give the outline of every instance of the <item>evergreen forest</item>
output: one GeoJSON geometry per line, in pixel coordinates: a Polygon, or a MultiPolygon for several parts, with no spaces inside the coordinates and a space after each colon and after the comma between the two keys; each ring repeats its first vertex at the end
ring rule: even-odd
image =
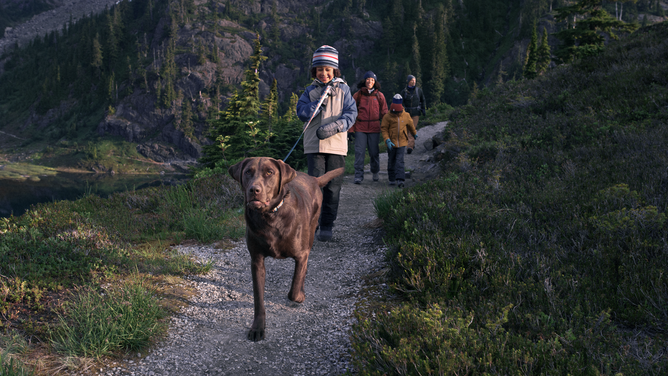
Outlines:
{"type": "MultiPolygon", "coordinates": [[[[211,146],[222,133],[214,123],[236,96],[250,95],[252,101],[269,101],[270,112],[282,117],[293,111],[291,94],[299,95],[310,80],[307,72],[313,50],[324,43],[341,46],[341,71],[352,88],[366,69],[376,72],[387,98],[404,87],[407,74],[414,74],[426,94],[428,108],[443,104],[457,107],[468,103],[472,93],[509,81],[533,77],[566,61],[573,52],[560,53],[559,48],[575,44],[580,36],[572,33],[573,19],[597,18],[587,10],[572,10],[575,2],[563,0],[459,0],[393,0],[389,1],[351,0],[316,1],[298,9],[281,6],[279,1],[267,4],[214,0],[196,3],[192,0],[125,0],[101,13],[66,25],[62,32],[53,32],[3,54],[0,75],[0,129],[17,137],[4,147],[85,144],[115,133],[134,143],[162,140],[191,155],[211,162],[211,146]],[[251,60],[251,49],[241,62],[228,65],[219,41],[236,37],[243,36],[250,47],[258,36],[264,58],[258,65],[251,60]],[[255,63],[258,91],[246,95],[243,82],[250,79],[247,73],[225,76],[240,63],[242,73],[255,63]],[[278,69],[301,69],[292,81],[271,88],[278,69]],[[136,131],[99,128],[102,121],[130,122],[136,131]],[[193,71],[207,77],[205,83],[195,87],[187,81],[193,71]],[[140,113],[133,118],[115,111],[120,108],[140,113]],[[283,27],[298,30],[291,36],[282,31],[283,27]]],[[[620,26],[640,23],[639,14],[662,18],[663,10],[658,1],[592,2],[620,26]]],[[[257,131],[294,138],[294,125],[274,126],[262,121],[257,131]]],[[[595,31],[593,43],[602,46],[600,31],[595,31]]],[[[259,104],[252,106],[258,116],[263,110],[259,104]]],[[[588,28],[604,30],[607,26],[593,25],[588,28]]],[[[622,36],[635,29],[621,29],[622,36]]],[[[240,150],[256,149],[245,144],[240,150]]]]}

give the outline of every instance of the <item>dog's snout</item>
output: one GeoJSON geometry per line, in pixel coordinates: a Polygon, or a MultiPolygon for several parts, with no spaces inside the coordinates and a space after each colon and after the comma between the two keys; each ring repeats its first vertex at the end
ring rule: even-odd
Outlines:
{"type": "Polygon", "coordinates": [[[249,193],[256,195],[260,194],[262,191],[262,190],[261,186],[257,185],[253,185],[249,187],[249,193]]]}

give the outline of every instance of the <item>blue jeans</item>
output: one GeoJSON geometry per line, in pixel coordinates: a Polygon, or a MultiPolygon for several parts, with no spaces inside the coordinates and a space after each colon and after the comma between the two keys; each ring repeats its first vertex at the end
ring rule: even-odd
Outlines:
{"type": "Polygon", "coordinates": [[[379,145],[380,133],[373,133],[355,132],[355,160],[354,164],[355,172],[355,179],[364,180],[364,161],[366,149],[368,148],[370,159],[370,169],[372,173],[378,173],[380,169],[379,160],[379,145]]]}
{"type": "Polygon", "coordinates": [[[394,147],[390,150],[388,150],[388,175],[389,181],[393,181],[398,180],[403,181],[405,180],[404,161],[404,157],[406,150],[406,146],[402,147],[394,147]]]}
{"type": "MultiPolygon", "coordinates": [[[[340,193],[343,181],[343,175],[340,175],[329,182],[326,186],[322,188],[323,196],[323,201],[319,223],[321,227],[332,227],[333,224],[337,217],[340,193]]],[[[343,155],[328,154],[322,153],[307,153],[308,175],[316,177],[322,176],[327,172],[334,170],[341,167],[345,167],[345,160],[343,155]]]]}

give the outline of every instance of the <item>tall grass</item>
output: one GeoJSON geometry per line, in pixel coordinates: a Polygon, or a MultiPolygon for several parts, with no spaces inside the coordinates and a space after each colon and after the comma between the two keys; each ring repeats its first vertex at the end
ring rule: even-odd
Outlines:
{"type": "Polygon", "coordinates": [[[97,358],[122,351],[130,351],[145,348],[150,342],[151,338],[165,329],[165,324],[160,321],[165,315],[156,298],[140,283],[135,282],[126,284],[118,288],[113,288],[101,294],[89,288],[78,288],[73,299],[66,305],[64,314],[59,315],[60,324],[54,332],[51,339],[55,350],[67,355],[73,356],[97,358]]]}
{"type": "Polygon", "coordinates": [[[22,376],[33,375],[34,373],[20,362],[17,358],[17,355],[23,355],[29,347],[21,335],[9,330],[6,334],[0,334],[0,376],[22,376]]]}

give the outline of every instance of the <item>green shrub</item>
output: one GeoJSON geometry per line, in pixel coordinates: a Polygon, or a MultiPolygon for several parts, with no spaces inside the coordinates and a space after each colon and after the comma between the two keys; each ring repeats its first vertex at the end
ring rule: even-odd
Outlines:
{"type": "Polygon", "coordinates": [[[668,24],[659,24],[631,35],[625,42],[613,43],[598,56],[559,68],[532,80],[501,85],[490,95],[481,96],[451,113],[450,134],[443,163],[443,178],[375,199],[376,214],[383,219],[391,271],[388,283],[400,299],[391,305],[377,309],[372,317],[360,318],[353,335],[353,359],[362,374],[618,374],[657,375],[665,373],[668,362],[661,354],[668,343],[663,335],[668,329],[668,280],[664,266],[668,264],[666,212],[668,205],[668,154],[668,110],[668,65],[659,57],[668,56],[668,24]],[[639,347],[648,350],[644,356],[636,356],[639,347]]]}

